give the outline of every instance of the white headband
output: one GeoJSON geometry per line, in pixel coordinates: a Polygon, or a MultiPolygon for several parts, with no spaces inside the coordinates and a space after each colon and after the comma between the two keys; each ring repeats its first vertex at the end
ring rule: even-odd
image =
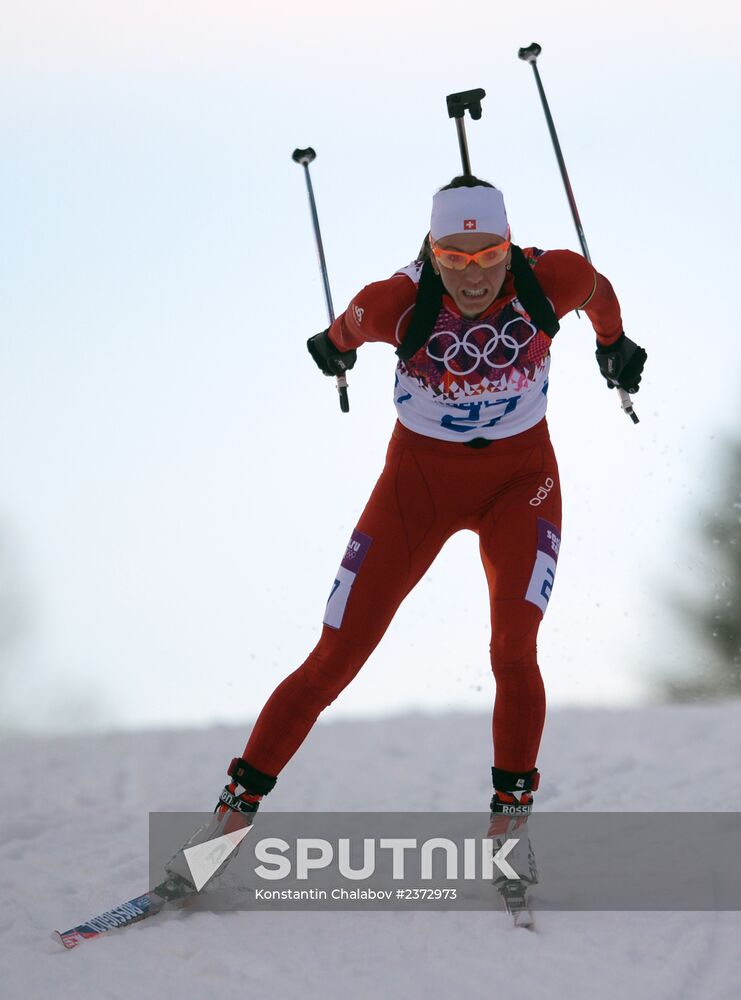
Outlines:
{"type": "Polygon", "coordinates": [[[504,237],[508,237],[508,222],[502,193],[496,188],[477,186],[447,189],[437,192],[433,198],[430,228],[430,235],[434,241],[453,235],[466,232],[479,232],[495,234],[504,237]]]}

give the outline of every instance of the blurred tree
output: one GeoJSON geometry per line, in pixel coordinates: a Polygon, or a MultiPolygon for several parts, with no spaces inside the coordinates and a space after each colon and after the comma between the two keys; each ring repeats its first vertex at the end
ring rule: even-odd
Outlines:
{"type": "Polygon", "coordinates": [[[701,534],[703,548],[711,559],[712,579],[705,599],[699,602],[676,596],[672,597],[672,604],[684,624],[691,626],[701,642],[702,655],[697,669],[690,675],[665,676],[659,685],[664,696],[675,701],[690,701],[712,698],[741,696],[741,440],[727,445],[728,475],[718,509],[705,515],[701,534]]]}
{"type": "Polygon", "coordinates": [[[17,639],[22,632],[24,617],[21,590],[18,582],[17,559],[9,544],[6,536],[0,535],[0,650],[4,649],[17,639]]]}
{"type": "Polygon", "coordinates": [[[13,701],[14,684],[17,671],[14,655],[25,631],[27,621],[26,610],[18,565],[18,556],[7,535],[0,532],[0,734],[12,723],[15,707],[13,701]]]}
{"type": "Polygon", "coordinates": [[[99,729],[113,724],[116,712],[105,693],[104,682],[72,677],[56,657],[50,662],[38,652],[36,631],[30,596],[30,589],[25,578],[20,546],[14,543],[7,532],[0,532],[0,737],[24,733],[53,732],[99,729]]]}

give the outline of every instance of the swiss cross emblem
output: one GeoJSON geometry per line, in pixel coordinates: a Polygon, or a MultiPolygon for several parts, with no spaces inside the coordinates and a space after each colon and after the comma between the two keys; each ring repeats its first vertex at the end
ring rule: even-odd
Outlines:
{"type": "Polygon", "coordinates": [[[473,219],[464,220],[464,230],[477,230],[477,220],[473,219]]]}

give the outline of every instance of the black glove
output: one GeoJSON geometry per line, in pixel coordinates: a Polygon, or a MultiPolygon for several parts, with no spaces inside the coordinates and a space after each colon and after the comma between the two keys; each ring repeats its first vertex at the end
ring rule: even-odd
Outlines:
{"type": "Polygon", "coordinates": [[[313,359],[322,372],[328,376],[340,375],[353,368],[357,357],[357,350],[339,351],[328,337],[328,329],[308,339],[307,347],[313,359]]]}
{"type": "Polygon", "coordinates": [[[642,373],[647,357],[647,352],[632,341],[623,332],[618,340],[610,346],[597,345],[596,356],[601,374],[605,377],[609,388],[614,388],[614,383],[630,393],[638,392],[642,373]]]}

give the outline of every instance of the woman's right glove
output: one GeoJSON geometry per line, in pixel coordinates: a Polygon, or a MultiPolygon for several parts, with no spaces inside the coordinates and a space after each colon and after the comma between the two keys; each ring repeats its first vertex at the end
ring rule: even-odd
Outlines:
{"type": "Polygon", "coordinates": [[[342,375],[346,371],[352,369],[357,357],[357,350],[339,351],[328,337],[328,329],[308,339],[307,347],[313,359],[322,372],[328,376],[342,375]]]}
{"type": "Polygon", "coordinates": [[[607,381],[608,387],[613,389],[616,385],[632,394],[638,392],[642,373],[647,357],[647,352],[627,337],[623,332],[618,340],[610,346],[597,345],[596,356],[601,373],[607,381]]]}

